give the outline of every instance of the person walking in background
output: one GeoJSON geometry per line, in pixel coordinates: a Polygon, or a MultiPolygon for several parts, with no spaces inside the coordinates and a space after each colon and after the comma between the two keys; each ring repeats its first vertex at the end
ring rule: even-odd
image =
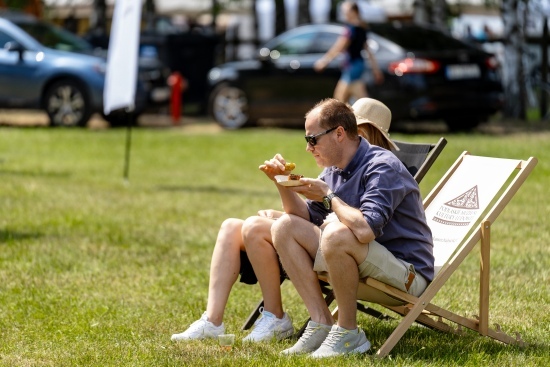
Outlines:
{"type": "Polygon", "coordinates": [[[317,72],[322,72],[333,59],[340,53],[345,53],[346,58],[342,69],[342,73],[334,91],[334,98],[347,104],[352,96],[355,100],[369,96],[368,95],[365,84],[362,79],[362,75],[365,69],[364,60],[362,54],[363,48],[367,52],[368,58],[376,84],[380,84],[384,80],[383,75],[374,57],[367,44],[368,32],[368,28],[366,23],[361,18],[358,6],[355,2],[350,1],[346,1],[340,6],[346,22],[346,31],[335,43],[325,55],[315,63],[314,68],[317,72]]]}

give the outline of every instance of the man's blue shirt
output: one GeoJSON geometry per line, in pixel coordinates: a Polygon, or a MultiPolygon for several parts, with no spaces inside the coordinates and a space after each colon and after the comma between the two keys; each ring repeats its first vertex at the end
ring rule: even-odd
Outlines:
{"type": "MultiPolygon", "coordinates": [[[[342,170],[335,167],[325,168],[319,177],[349,206],[359,209],[376,236],[376,241],[383,245],[396,257],[414,265],[416,271],[428,281],[432,281],[434,274],[434,268],[433,245],[431,231],[426,222],[421,196],[418,185],[406,168],[392,152],[369,143],[362,137],[357,152],[346,168],[342,170]]],[[[308,208],[311,222],[320,226],[325,218],[329,213],[320,202],[308,200],[308,208]]]]}

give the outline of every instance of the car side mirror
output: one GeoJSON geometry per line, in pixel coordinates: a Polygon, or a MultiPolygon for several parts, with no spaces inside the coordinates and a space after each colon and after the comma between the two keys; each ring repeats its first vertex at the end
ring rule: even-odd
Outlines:
{"type": "Polygon", "coordinates": [[[8,51],[9,52],[18,52],[19,54],[19,60],[23,60],[23,53],[25,50],[25,48],[19,43],[15,41],[9,41],[4,45],[4,49],[8,51]]]}

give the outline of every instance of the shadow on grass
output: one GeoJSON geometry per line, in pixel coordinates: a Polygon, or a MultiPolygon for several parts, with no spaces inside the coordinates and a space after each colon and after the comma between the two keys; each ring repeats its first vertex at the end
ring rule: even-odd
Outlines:
{"type": "Polygon", "coordinates": [[[42,234],[38,233],[26,233],[16,232],[4,229],[0,229],[0,244],[4,244],[10,242],[16,242],[25,240],[30,239],[34,239],[42,237],[42,234]]]}
{"type": "Polygon", "coordinates": [[[186,192],[207,193],[226,194],[246,196],[254,196],[263,197],[276,194],[272,191],[262,190],[245,189],[228,187],[214,186],[208,186],[156,186],[159,191],[177,192],[178,191],[186,192]]]}
{"type": "MultiPolygon", "coordinates": [[[[465,329],[461,335],[442,332],[414,325],[405,334],[399,341],[390,353],[391,359],[413,360],[417,361],[424,360],[430,364],[437,360],[444,361],[452,360],[458,363],[471,362],[472,355],[480,355],[484,358],[500,358],[504,355],[530,357],[546,355],[550,352],[550,347],[541,343],[524,340],[526,346],[511,345],[505,344],[488,337],[484,337],[473,331],[465,329]]],[[[366,329],[367,336],[371,341],[373,346],[366,355],[374,359],[377,351],[395,329],[396,323],[379,321],[371,328],[366,329]]]]}
{"type": "Polygon", "coordinates": [[[57,172],[53,171],[44,171],[36,170],[38,171],[22,170],[8,170],[0,169],[0,176],[7,175],[12,176],[35,177],[47,177],[64,178],[68,178],[70,175],[70,173],[61,171],[57,172]]]}

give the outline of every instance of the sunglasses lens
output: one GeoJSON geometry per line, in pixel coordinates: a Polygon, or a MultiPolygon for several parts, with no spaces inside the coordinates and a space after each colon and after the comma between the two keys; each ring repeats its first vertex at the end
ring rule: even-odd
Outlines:
{"type": "Polygon", "coordinates": [[[312,146],[315,146],[316,142],[316,138],[313,136],[305,136],[305,138],[306,142],[312,146]]]}

